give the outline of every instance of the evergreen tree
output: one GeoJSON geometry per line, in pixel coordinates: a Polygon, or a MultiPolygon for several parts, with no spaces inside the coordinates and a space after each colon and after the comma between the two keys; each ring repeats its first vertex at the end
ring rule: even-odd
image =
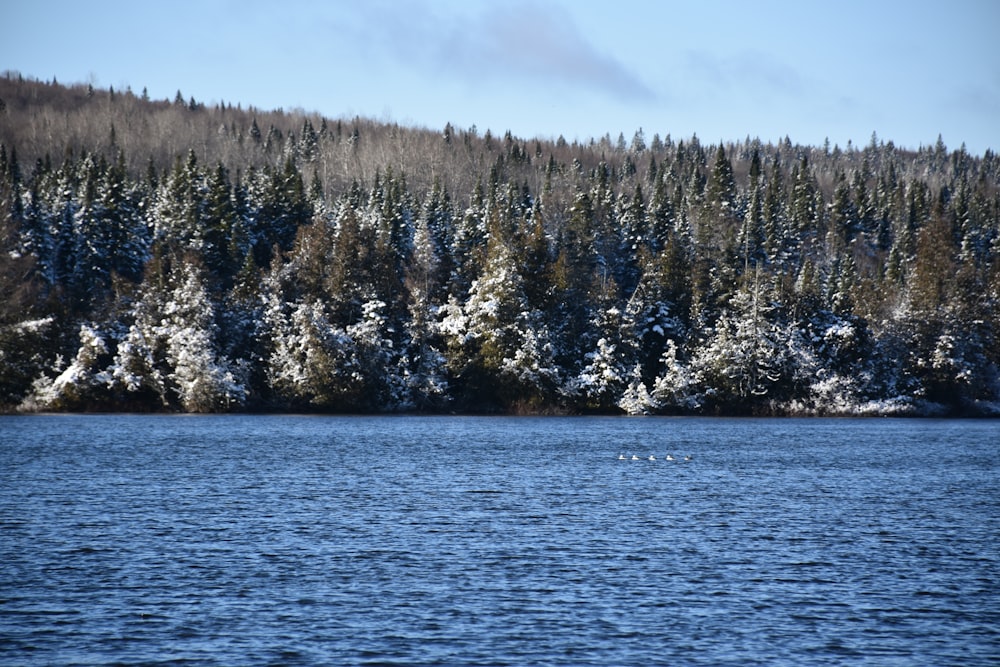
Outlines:
{"type": "Polygon", "coordinates": [[[232,243],[237,225],[237,213],[232,194],[233,190],[228,171],[222,164],[218,163],[207,180],[204,206],[202,252],[205,264],[222,280],[228,282],[233,276],[243,259],[239,246],[233,248],[232,243]]]}
{"type": "Polygon", "coordinates": [[[452,309],[441,323],[442,331],[448,340],[452,374],[463,397],[474,405],[515,407],[538,406],[553,392],[559,381],[549,334],[537,312],[529,310],[521,276],[507,241],[499,233],[490,236],[486,263],[482,275],[473,283],[468,300],[459,314],[452,309]]]}
{"type": "Polygon", "coordinates": [[[608,136],[588,144],[536,140],[530,150],[516,136],[402,128],[356,117],[348,127],[299,112],[264,112],[221,104],[211,112],[178,94],[173,106],[116,94],[94,123],[92,104],[59,106],[59,85],[0,78],[5,134],[0,139],[0,383],[4,408],[219,410],[258,409],[361,411],[458,409],[835,414],[996,413],[1000,397],[1000,222],[1000,157],[937,144],[912,152],[875,137],[864,149],[797,146],[790,141],[703,145],[696,135],[683,141],[608,136]],[[47,131],[12,134],[19,127],[34,127],[45,118],[47,131]]]}
{"type": "Polygon", "coordinates": [[[730,307],[723,312],[708,342],[698,350],[692,363],[711,391],[705,395],[716,408],[731,413],[752,413],[765,408],[766,402],[788,400],[798,378],[795,349],[800,344],[794,330],[783,323],[768,293],[770,288],[756,281],[747,289],[741,289],[734,297],[730,307]]]}
{"type": "Polygon", "coordinates": [[[617,287],[611,283],[598,291],[595,306],[591,311],[590,334],[586,340],[594,340],[592,348],[583,350],[582,366],[578,373],[566,383],[564,390],[582,410],[603,412],[616,411],[621,398],[628,384],[630,371],[636,362],[636,349],[633,332],[629,326],[633,323],[624,319],[621,312],[615,305],[617,287]]]}
{"type": "Polygon", "coordinates": [[[150,288],[135,308],[135,320],[123,342],[119,344],[112,374],[120,387],[127,392],[153,392],[164,405],[177,405],[186,412],[207,412],[231,410],[244,405],[248,391],[244,370],[221,357],[218,352],[218,331],[215,315],[216,308],[205,289],[201,272],[192,262],[181,260],[170,269],[165,291],[150,288]]]}
{"type": "MultiPolygon", "coordinates": [[[[36,259],[31,255],[21,253],[19,249],[21,243],[18,227],[11,213],[11,200],[16,194],[12,180],[0,173],[0,261],[0,410],[14,409],[29,392],[32,381],[43,372],[48,362],[45,351],[51,349],[59,328],[55,316],[45,312],[42,296],[42,283],[35,269],[36,259]]],[[[5,168],[2,160],[5,156],[0,146],[0,172],[5,168]]]]}

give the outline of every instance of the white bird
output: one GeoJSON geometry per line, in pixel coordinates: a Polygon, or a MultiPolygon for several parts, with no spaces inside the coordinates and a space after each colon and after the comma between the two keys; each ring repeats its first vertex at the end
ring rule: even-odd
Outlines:
{"type": "Polygon", "coordinates": [[[638,456],[634,454],[633,454],[631,458],[631,460],[636,461],[640,460],[638,456]]]}
{"type": "Polygon", "coordinates": [[[674,459],[671,454],[668,453],[665,458],[665,459],[669,461],[673,461],[674,459]]]}
{"type": "Polygon", "coordinates": [[[623,453],[619,455],[618,460],[626,460],[626,458],[624,454],[623,453]]]}
{"type": "Polygon", "coordinates": [[[690,461],[692,460],[692,456],[690,455],[685,455],[684,460],[685,461],[690,461]]]}
{"type": "Polygon", "coordinates": [[[649,461],[656,461],[656,457],[655,456],[651,454],[648,458],[649,461]]]}

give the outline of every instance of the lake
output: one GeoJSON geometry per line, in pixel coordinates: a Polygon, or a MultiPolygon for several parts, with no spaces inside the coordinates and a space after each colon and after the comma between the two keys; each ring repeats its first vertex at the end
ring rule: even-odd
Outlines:
{"type": "Polygon", "coordinates": [[[52,415],[0,417],[0,663],[26,665],[158,664],[519,665],[997,665],[1000,656],[1000,421],[803,419],[52,415]]]}

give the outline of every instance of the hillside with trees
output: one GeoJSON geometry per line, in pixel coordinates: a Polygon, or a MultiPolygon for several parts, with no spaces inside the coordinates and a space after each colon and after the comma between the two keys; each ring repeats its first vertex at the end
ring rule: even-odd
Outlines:
{"type": "Polygon", "coordinates": [[[1000,415],[1000,157],[947,148],[942,140],[913,150],[873,136],[865,146],[809,146],[750,138],[717,143],[643,132],[578,142],[522,138],[448,126],[431,130],[363,119],[328,119],[306,111],[262,110],[223,102],[207,105],[178,92],[173,100],[154,100],[142,93],[38,81],[7,72],[0,76],[0,404],[4,410],[435,412],[822,415],[1000,415]]]}

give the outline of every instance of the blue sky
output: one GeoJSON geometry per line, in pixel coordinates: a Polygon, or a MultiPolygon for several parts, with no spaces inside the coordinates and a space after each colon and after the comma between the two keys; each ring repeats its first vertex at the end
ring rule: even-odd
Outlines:
{"type": "Polygon", "coordinates": [[[45,80],[147,90],[153,98],[173,98],[178,89],[202,102],[238,102],[263,108],[306,109],[333,118],[360,116],[431,128],[478,126],[479,131],[584,141],[607,134],[631,138],[637,129],[683,139],[694,134],[709,142],[756,137],[768,142],[788,137],[802,144],[867,144],[873,133],[904,148],[933,144],[940,133],[950,149],[965,143],[971,153],[1000,150],[1000,3],[993,0],[841,0],[837,2],[576,0],[375,0],[312,2],[301,0],[174,0],[170,2],[5,0],[0,8],[0,67],[45,80]]]}

